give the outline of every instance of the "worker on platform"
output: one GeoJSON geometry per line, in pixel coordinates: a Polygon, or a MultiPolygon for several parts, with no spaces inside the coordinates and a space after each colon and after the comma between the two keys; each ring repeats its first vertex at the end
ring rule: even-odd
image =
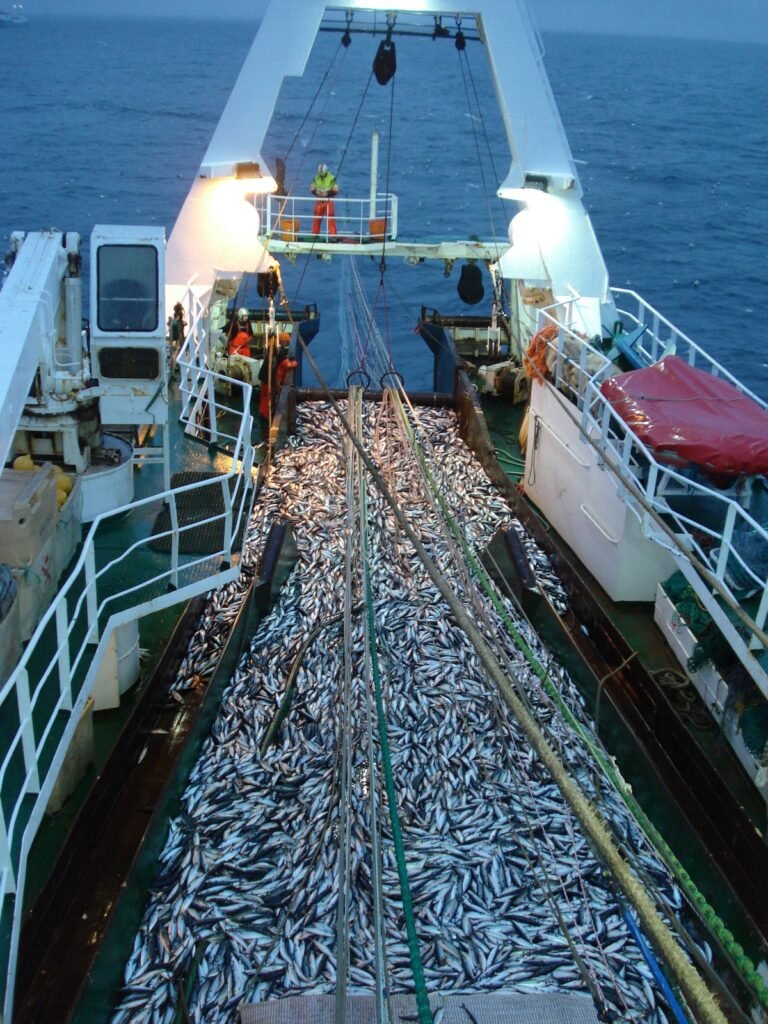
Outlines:
{"type": "Polygon", "coordinates": [[[327,215],[327,233],[332,236],[336,236],[335,211],[333,197],[340,191],[336,178],[325,163],[321,163],[318,167],[317,172],[310,186],[310,190],[317,198],[314,209],[314,219],[312,231],[314,235],[319,234],[323,218],[327,215]]]}
{"type": "Polygon", "coordinates": [[[248,316],[248,310],[242,307],[238,312],[238,318],[232,329],[232,335],[228,344],[228,356],[238,355],[250,358],[251,354],[251,345],[254,340],[248,316]]]}
{"type": "Polygon", "coordinates": [[[280,389],[285,382],[289,372],[298,366],[297,361],[289,356],[288,350],[291,338],[290,333],[280,334],[277,346],[271,347],[270,353],[264,360],[259,373],[259,378],[261,385],[259,408],[260,417],[264,420],[269,420],[275,409],[280,389]]]}
{"type": "Polygon", "coordinates": [[[174,306],[173,311],[173,315],[169,320],[169,330],[173,351],[177,353],[185,341],[187,323],[185,317],[185,311],[181,302],[177,302],[174,306]]]}

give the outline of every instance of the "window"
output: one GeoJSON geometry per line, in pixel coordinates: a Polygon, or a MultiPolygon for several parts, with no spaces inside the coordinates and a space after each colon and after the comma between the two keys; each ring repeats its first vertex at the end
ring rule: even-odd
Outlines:
{"type": "Polygon", "coordinates": [[[105,348],[98,351],[99,372],[102,377],[107,378],[130,379],[157,379],[160,374],[160,356],[158,350],[153,348],[122,347],[118,348],[105,348]]]}
{"type": "Polygon", "coordinates": [[[98,294],[98,313],[97,322],[100,330],[111,332],[136,332],[147,333],[157,330],[159,315],[158,292],[158,254],[154,246],[124,245],[101,245],[98,250],[97,268],[98,294]]]}

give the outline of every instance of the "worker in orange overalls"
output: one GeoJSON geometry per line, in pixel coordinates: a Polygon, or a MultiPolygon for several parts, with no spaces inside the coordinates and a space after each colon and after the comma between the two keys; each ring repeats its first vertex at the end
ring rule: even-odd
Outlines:
{"type": "Polygon", "coordinates": [[[275,407],[279,390],[285,382],[288,373],[299,365],[297,361],[289,357],[288,348],[291,338],[290,334],[280,335],[278,347],[271,350],[271,355],[264,359],[259,375],[261,386],[259,404],[259,413],[262,419],[268,420],[275,407]]]}
{"type": "Polygon", "coordinates": [[[241,308],[238,313],[237,331],[233,324],[233,333],[228,344],[228,356],[239,355],[247,357],[251,357],[251,351],[250,347],[254,340],[248,316],[248,310],[245,308],[241,308]]]}
{"type": "Polygon", "coordinates": [[[318,166],[317,172],[310,186],[310,190],[317,198],[314,209],[314,219],[312,231],[314,235],[319,234],[323,217],[327,216],[327,233],[332,236],[336,235],[335,211],[333,198],[339,191],[337,180],[326,164],[322,163],[318,166]]]}

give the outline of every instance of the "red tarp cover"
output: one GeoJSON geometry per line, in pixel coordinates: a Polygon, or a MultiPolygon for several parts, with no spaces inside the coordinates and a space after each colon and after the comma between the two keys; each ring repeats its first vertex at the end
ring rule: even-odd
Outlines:
{"type": "Polygon", "coordinates": [[[731,475],[768,473],[768,412],[728,382],[691,366],[673,354],[653,366],[629,372],[604,381],[601,385],[603,395],[638,437],[658,454],[661,461],[693,463],[713,472],[731,475]]]}

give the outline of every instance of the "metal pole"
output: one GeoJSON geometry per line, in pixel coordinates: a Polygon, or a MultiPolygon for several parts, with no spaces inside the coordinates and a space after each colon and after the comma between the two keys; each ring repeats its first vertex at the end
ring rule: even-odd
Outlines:
{"type": "Polygon", "coordinates": [[[372,134],[371,145],[371,161],[370,194],[369,219],[372,220],[376,218],[377,188],[379,132],[375,129],[372,134]]]}

